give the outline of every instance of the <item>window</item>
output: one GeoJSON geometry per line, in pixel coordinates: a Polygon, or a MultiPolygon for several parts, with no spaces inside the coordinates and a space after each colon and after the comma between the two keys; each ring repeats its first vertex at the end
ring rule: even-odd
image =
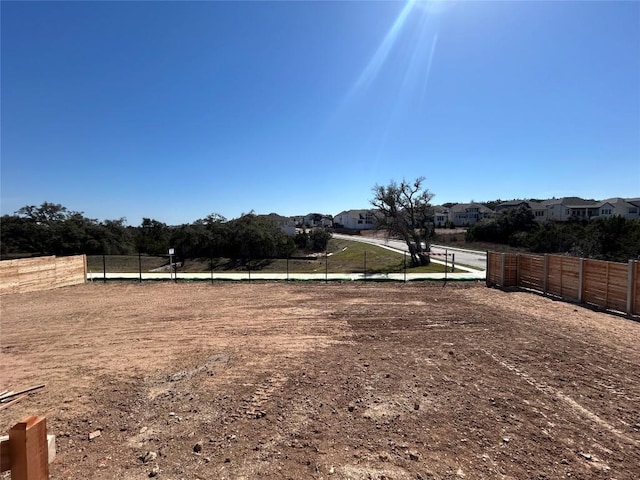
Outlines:
{"type": "Polygon", "coordinates": [[[540,211],[535,211],[535,215],[536,217],[540,217],[544,216],[545,212],[542,210],[538,210],[540,211]]]}
{"type": "Polygon", "coordinates": [[[601,215],[611,215],[612,213],[612,209],[601,209],[601,215]]]}

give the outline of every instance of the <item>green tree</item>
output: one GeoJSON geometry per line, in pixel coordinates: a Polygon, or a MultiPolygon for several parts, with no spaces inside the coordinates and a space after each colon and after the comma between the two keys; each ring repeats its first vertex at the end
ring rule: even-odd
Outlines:
{"type": "Polygon", "coordinates": [[[137,229],[137,233],[135,243],[138,252],[154,255],[162,255],[167,254],[169,246],[169,231],[167,225],[159,221],[144,217],[141,226],[137,229]]]}

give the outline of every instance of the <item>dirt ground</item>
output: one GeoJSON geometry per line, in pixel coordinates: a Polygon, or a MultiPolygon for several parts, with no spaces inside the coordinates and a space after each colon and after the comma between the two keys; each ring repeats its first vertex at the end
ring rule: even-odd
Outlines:
{"type": "Polygon", "coordinates": [[[46,383],[46,387],[0,413],[0,427],[4,431],[27,414],[46,415],[49,431],[57,436],[57,457],[50,467],[52,479],[249,479],[253,478],[328,479],[478,479],[639,479],[640,471],[640,323],[527,293],[505,292],[470,283],[444,285],[440,282],[408,284],[243,283],[239,284],[90,284],[37,293],[0,296],[0,391],[46,383]],[[97,431],[102,434],[90,441],[89,433],[97,431]]]}

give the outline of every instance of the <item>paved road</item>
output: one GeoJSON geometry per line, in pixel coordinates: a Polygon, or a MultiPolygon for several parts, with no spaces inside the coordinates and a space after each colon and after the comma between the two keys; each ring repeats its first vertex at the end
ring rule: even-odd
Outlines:
{"type": "MultiPolygon", "coordinates": [[[[436,245],[432,244],[431,249],[433,253],[446,253],[455,254],[455,262],[484,270],[486,269],[486,253],[475,251],[436,245]]],[[[334,238],[363,242],[387,247],[404,252],[408,252],[407,246],[403,241],[397,240],[356,236],[338,234],[334,234],[334,238]]],[[[448,257],[450,262],[452,257],[448,257]]],[[[433,257],[438,259],[438,256],[433,257]]]]}

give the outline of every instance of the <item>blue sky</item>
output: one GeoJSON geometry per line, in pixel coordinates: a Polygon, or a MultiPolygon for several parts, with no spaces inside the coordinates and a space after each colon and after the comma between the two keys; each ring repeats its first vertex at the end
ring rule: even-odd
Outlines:
{"type": "Polygon", "coordinates": [[[102,220],[124,217],[135,226],[146,216],[171,224],[190,222],[216,211],[230,219],[249,211],[290,215],[317,212],[335,214],[345,209],[368,207],[373,185],[424,176],[436,203],[572,196],[595,198],[640,196],[640,1],[430,2],[6,2],[1,2],[1,213],[11,213],[25,205],[54,202],[102,220]]]}

